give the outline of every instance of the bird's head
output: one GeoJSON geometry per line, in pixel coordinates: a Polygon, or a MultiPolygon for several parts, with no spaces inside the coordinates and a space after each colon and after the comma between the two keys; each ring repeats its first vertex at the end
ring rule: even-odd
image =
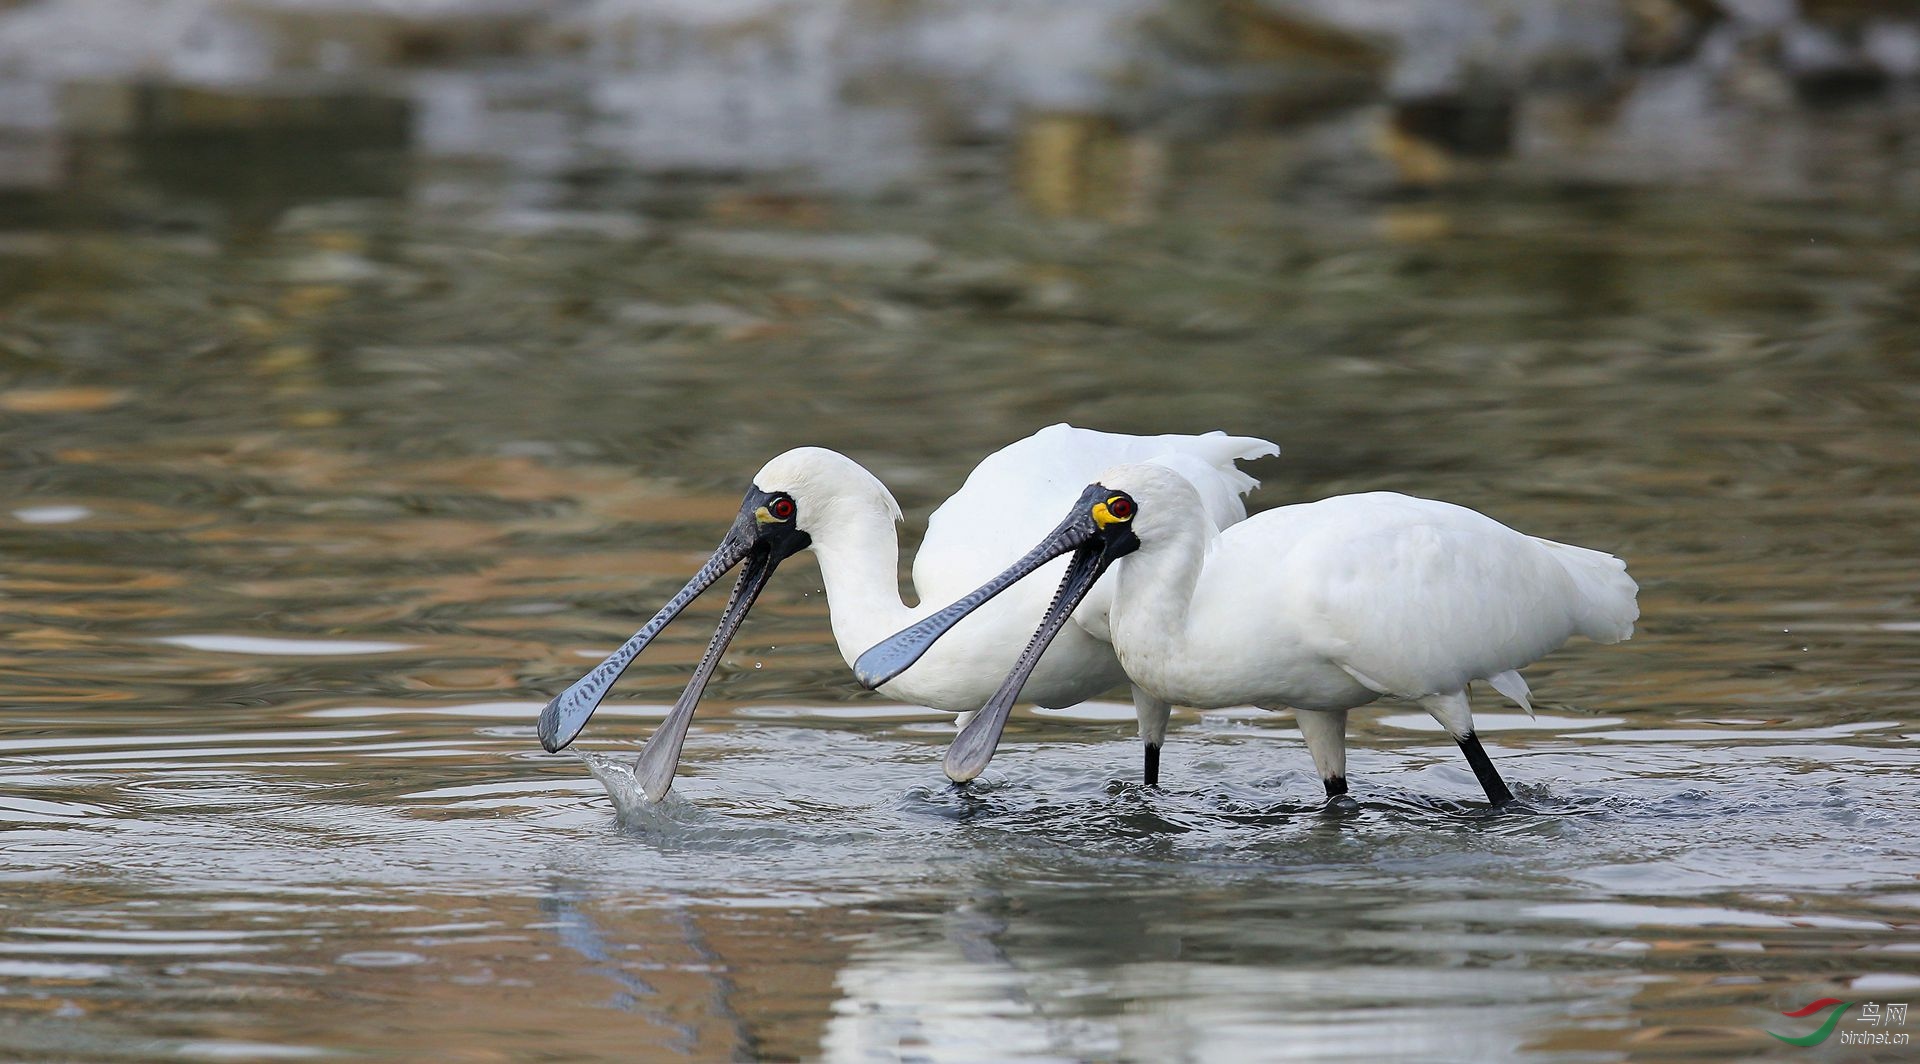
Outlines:
{"type": "MultiPolygon", "coordinates": [[[[1160,463],[1149,462],[1112,467],[1104,472],[1097,483],[1089,487],[1088,492],[1101,487],[1130,504],[1131,515],[1126,521],[1102,526],[1100,534],[1109,537],[1131,537],[1132,547],[1115,554],[1115,558],[1135,550],[1148,550],[1173,538],[1171,531],[1192,524],[1197,516],[1205,516],[1205,505],[1189,478],[1160,463]]],[[[1107,513],[1111,515],[1113,505],[1109,503],[1107,513]]]]}
{"type": "Polygon", "coordinates": [[[781,525],[810,538],[828,536],[844,525],[878,516],[892,522],[901,521],[901,510],[890,492],[874,475],[858,463],[837,452],[819,447],[803,447],[790,450],[769,461],[757,472],[742,511],[744,516],[756,490],[791,503],[785,519],[774,513],[775,523],[761,525],[768,534],[779,534],[781,525]]]}
{"type": "Polygon", "coordinates": [[[814,446],[790,450],[768,462],[755,476],[732,523],[717,548],[686,585],[654,618],[610,659],[611,673],[597,669],[546,705],[536,727],[544,748],[555,752],[573,741],[620,673],[676,615],[724,574],[745,563],[723,616],[682,700],[697,700],[716,663],[779,564],[861,512],[878,512],[898,521],[900,510],[887,489],[867,470],[839,453],[814,446]]]}

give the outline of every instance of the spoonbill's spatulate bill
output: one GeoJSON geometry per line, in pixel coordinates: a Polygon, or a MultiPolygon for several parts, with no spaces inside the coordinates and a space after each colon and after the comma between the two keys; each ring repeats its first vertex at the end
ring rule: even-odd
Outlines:
{"type": "Polygon", "coordinates": [[[945,768],[962,783],[985,769],[1029,670],[1073,610],[1111,567],[1107,613],[1113,645],[1129,679],[1156,700],[1206,709],[1243,705],[1294,709],[1329,798],[1344,794],[1346,712],[1388,694],[1417,701],[1459,744],[1493,804],[1512,798],[1474,732],[1467,692],[1472,680],[1485,680],[1531,713],[1528,687],[1517,671],[1579,635],[1607,644],[1628,639],[1638,616],[1637,587],[1618,557],[1525,535],[1463,506],[1385,492],[1350,495],[1270,510],[1219,532],[1210,527],[1191,487],[1162,469],[1134,464],[1106,471],[1037,547],[962,601],[870,649],[855,665],[863,684],[883,684],[898,664],[912,661],[972,610],[1063,553],[1074,558],[1020,663],[951,746],[945,768]]]}
{"type": "MultiPolygon", "coordinates": [[[[858,464],[834,451],[808,447],[785,452],[762,467],[722,543],[684,588],[620,648],[543,708],[536,728],[544,748],[555,752],[572,742],[629,663],[693,600],[737,564],[746,563],[710,644],[687,687],[640,755],[635,774],[645,793],[656,801],[668,791],[696,704],[732,637],[779,562],[799,551],[811,548],[821,567],[835,640],[850,665],[857,653],[997,573],[1045,531],[1091,478],[1117,463],[1148,463],[1188,486],[1198,519],[1214,532],[1246,517],[1241,495],[1258,485],[1234,463],[1277,453],[1270,441],[1221,434],[1133,436],[1054,425],[990,455],[971,473],[962,488],[934,512],[912,571],[921,606],[905,606],[898,583],[897,503],[879,480],[858,464]]],[[[1017,588],[964,619],[941,626],[952,633],[937,648],[898,667],[882,691],[901,701],[967,715],[989,701],[1049,604],[1043,585],[1017,588]]],[[[1095,594],[1053,630],[1055,638],[1024,664],[1027,698],[1046,706],[1072,706],[1126,681],[1107,637],[1107,596],[1095,594]]],[[[1154,782],[1170,705],[1134,688],[1149,782],[1154,782]]]]}

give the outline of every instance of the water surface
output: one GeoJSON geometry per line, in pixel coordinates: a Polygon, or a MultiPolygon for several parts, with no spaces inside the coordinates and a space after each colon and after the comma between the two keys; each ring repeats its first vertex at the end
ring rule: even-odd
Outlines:
{"type": "Polygon", "coordinates": [[[1757,200],[1682,188],[1610,188],[1525,178],[1417,194],[1299,174],[1287,139],[1256,133],[1175,151],[1156,195],[1061,191],[996,148],[945,147],[917,192],[842,196],[771,180],[583,175],[537,183],[485,167],[414,163],[375,136],[331,163],[241,159],[249,181],[207,185],[202,147],[113,148],[62,188],[13,195],[0,219],[0,1049],[10,1059],[1232,1059],[1617,1060],[1800,1054],[1761,1033],[1812,1029],[1777,1015],[1819,997],[1903,1002],[1920,988],[1920,830],[1914,818],[1920,531],[1920,253],[1911,198],[1846,191],[1757,200]],[[1447,497],[1534,533],[1621,553],[1642,585],[1643,625],[1629,645],[1572,647],[1528,671],[1542,711],[1533,721],[1482,695],[1482,729],[1520,807],[1491,815],[1453,744],[1409,706],[1356,713],[1350,767],[1358,809],[1329,814],[1291,721],[1256,711],[1176,714],[1161,791],[1142,788],[1130,709],[1115,702],[1017,716],[988,776],[964,793],[940,776],[947,718],[859,693],[831,643],[815,567],[784,566],[712,684],[670,801],[641,808],[622,773],[703,648],[717,603],[699,605],[635,666],[572,754],[544,755],[532,735],[536,709],[631,631],[705,557],[762,461],[800,443],[841,448],[891,484],[908,511],[907,544],[980,455],[1056,420],[1139,433],[1223,428],[1278,440],[1256,507],[1374,488],[1447,497]]]}

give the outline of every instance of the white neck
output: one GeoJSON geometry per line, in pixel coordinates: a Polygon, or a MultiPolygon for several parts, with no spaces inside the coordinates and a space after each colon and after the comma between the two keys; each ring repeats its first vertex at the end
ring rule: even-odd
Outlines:
{"type": "Polygon", "coordinates": [[[811,548],[817,556],[828,598],[831,624],[837,645],[849,666],[866,650],[915,620],[918,612],[903,604],[898,580],[899,554],[897,527],[886,513],[861,509],[814,534],[811,548]]]}
{"type": "Polygon", "coordinates": [[[1154,528],[1138,550],[1116,563],[1114,602],[1110,613],[1114,648],[1131,680],[1156,695],[1192,688],[1192,662],[1189,608],[1206,559],[1207,545],[1215,530],[1199,510],[1181,511],[1177,522],[1163,518],[1164,526],[1154,528]]]}

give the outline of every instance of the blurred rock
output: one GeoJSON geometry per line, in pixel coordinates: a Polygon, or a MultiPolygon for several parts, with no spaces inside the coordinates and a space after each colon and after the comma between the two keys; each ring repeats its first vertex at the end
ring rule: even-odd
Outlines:
{"type": "Polygon", "coordinates": [[[192,86],[147,85],[137,88],[132,98],[135,134],[156,136],[260,130],[277,133],[325,129],[347,131],[369,143],[405,144],[410,121],[405,101],[376,95],[343,92],[241,91],[192,86]]]}
{"type": "Polygon", "coordinates": [[[386,68],[425,67],[482,59],[499,60],[526,56],[534,51],[535,34],[551,17],[551,6],[532,0],[230,0],[239,15],[272,43],[276,69],[340,73],[386,68]]]}
{"type": "Polygon", "coordinates": [[[55,95],[50,86],[43,82],[23,79],[11,81],[0,80],[0,131],[44,131],[57,127],[58,113],[55,95]]]}
{"type": "Polygon", "coordinates": [[[1474,84],[1496,83],[1516,88],[1547,82],[1601,78],[1618,65],[1630,39],[1627,18],[1619,3],[1591,0],[1404,0],[1389,3],[1355,4],[1334,0],[1266,0],[1267,4],[1360,37],[1377,40],[1390,57],[1388,80],[1389,93],[1402,99],[1454,95],[1474,84]]]}
{"type": "Polygon", "coordinates": [[[1725,15],[1711,0],[1623,0],[1622,14],[1626,22],[1624,56],[1629,62],[1643,64],[1662,64],[1682,60],[1693,53],[1708,28],[1725,15]]]}
{"type": "Polygon", "coordinates": [[[1389,161],[1402,184],[1433,185],[1479,173],[1481,164],[1508,155],[1514,142],[1515,104],[1510,98],[1484,93],[1477,96],[1447,95],[1397,101],[1376,134],[1374,146],[1389,161]]]}
{"type": "Polygon", "coordinates": [[[1862,51],[1866,58],[1892,77],[1904,80],[1920,79],[1920,24],[1880,20],[1867,25],[1862,34],[1862,51]]]}
{"type": "MultiPolygon", "coordinates": [[[[1767,123],[1832,107],[1898,106],[1899,88],[1920,82],[1920,7],[1906,0],[1095,0],[577,0],[36,0],[0,4],[0,136],[30,132],[40,146],[0,145],[25,183],[69,159],[59,137],[237,136],[321,129],[434,157],[499,163],[544,179],[603,167],[650,175],[779,175],[786,189],[875,193],[926,177],[935,148],[948,144],[1011,143],[1027,200],[1041,211],[1123,221],[1148,215],[1180,143],[1231,126],[1272,129],[1343,120],[1355,134],[1315,142],[1372,144],[1404,181],[1456,180],[1509,160],[1619,172],[1626,160],[1541,155],[1624,150],[1656,115],[1676,148],[1689,137],[1711,149],[1680,149],[1673,174],[1696,174],[1741,135],[1792,151],[1767,123]]],[[[1630,161],[1656,177],[1660,156],[1630,161]]],[[[293,151],[299,136],[261,150],[293,151]]],[[[336,180],[333,194],[368,187],[336,180]]]]}
{"type": "Polygon", "coordinates": [[[60,123],[70,132],[90,136],[123,135],[134,131],[140,112],[139,102],[140,88],[135,84],[108,80],[76,80],[60,84],[57,97],[60,123]]]}
{"type": "Polygon", "coordinates": [[[80,79],[182,79],[200,81],[234,81],[264,78],[274,71],[271,44],[236,10],[210,0],[38,0],[0,13],[0,75],[30,76],[56,83],[80,79]]]}

